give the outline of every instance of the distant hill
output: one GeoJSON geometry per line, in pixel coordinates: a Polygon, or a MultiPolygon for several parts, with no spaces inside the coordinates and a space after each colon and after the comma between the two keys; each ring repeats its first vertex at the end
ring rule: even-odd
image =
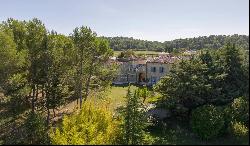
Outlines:
{"type": "Polygon", "coordinates": [[[249,36],[247,35],[241,35],[236,34],[232,35],[218,35],[202,36],[198,37],[181,39],[177,39],[170,41],[161,42],[155,41],[149,41],[145,40],[135,39],[131,37],[105,37],[109,42],[112,49],[117,51],[122,50],[126,50],[130,49],[135,50],[139,50],[158,51],[165,51],[172,52],[174,48],[178,49],[183,48],[194,50],[198,50],[206,48],[212,49],[216,49],[220,48],[225,45],[227,41],[233,42],[236,43],[236,46],[245,49],[249,50],[249,36]]]}

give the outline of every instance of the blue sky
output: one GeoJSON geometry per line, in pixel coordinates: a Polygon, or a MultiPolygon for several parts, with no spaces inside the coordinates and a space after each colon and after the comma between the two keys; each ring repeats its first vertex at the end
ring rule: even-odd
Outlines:
{"type": "Polygon", "coordinates": [[[1,0],[0,7],[0,21],[4,21],[10,17],[21,20],[28,20],[35,17],[43,21],[48,29],[53,29],[60,33],[68,35],[75,27],[83,25],[91,28],[100,36],[125,36],[148,40],[163,41],[181,38],[194,37],[208,35],[214,35],[223,34],[227,35],[232,34],[244,34],[249,35],[249,0],[1,0]]]}

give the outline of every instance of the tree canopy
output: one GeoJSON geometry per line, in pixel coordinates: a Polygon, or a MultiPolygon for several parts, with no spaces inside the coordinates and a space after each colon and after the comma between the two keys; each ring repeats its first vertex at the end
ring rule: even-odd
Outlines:
{"type": "Polygon", "coordinates": [[[218,49],[223,47],[229,41],[236,44],[236,47],[249,50],[249,36],[245,35],[241,35],[235,34],[233,35],[218,35],[202,36],[191,38],[177,39],[169,41],[162,42],[154,41],[149,41],[145,40],[135,39],[131,37],[104,37],[109,40],[110,46],[113,50],[117,51],[128,50],[130,49],[135,50],[156,51],[162,51],[171,52],[175,49],[182,49],[182,48],[194,50],[207,49],[218,49]]]}

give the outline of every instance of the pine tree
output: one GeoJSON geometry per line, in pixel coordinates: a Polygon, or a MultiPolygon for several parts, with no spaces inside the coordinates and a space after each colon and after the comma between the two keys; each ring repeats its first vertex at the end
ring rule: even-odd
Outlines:
{"type": "Polygon", "coordinates": [[[93,81],[93,77],[97,78],[99,83],[97,84],[101,87],[107,86],[108,84],[105,78],[106,74],[103,73],[104,64],[112,54],[114,52],[110,48],[107,41],[105,39],[99,38],[98,38],[96,33],[91,30],[90,28],[82,26],[82,27],[78,28],[78,27],[74,29],[74,31],[71,37],[74,43],[76,50],[75,54],[76,58],[75,63],[75,70],[77,70],[76,77],[75,75],[76,81],[76,93],[75,91],[76,96],[79,96],[80,100],[80,108],[82,107],[83,95],[83,91],[81,90],[85,89],[84,92],[85,92],[84,96],[84,100],[85,102],[89,94],[91,84],[93,81]],[[102,84],[106,82],[106,84],[102,84]]]}
{"type": "Polygon", "coordinates": [[[224,70],[227,75],[225,81],[224,93],[225,91],[227,94],[227,98],[230,100],[232,100],[237,97],[245,95],[244,94],[244,93],[247,89],[244,88],[247,86],[246,77],[244,74],[244,71],[242,65],[242,60],[241,55],[239,51],[235,46],[235,44],[232,44],[228,43],[226,47],[223,51],[224,51],[224,57],[225,55],[224,62],[224,70]]]}
{"type": "Polygon", "coordinates": [[[145,114],[145,109],[143,106],[142,101],[140,101],[139,94],[139,90],[136,90],[133,95],[131,91],[130,92],[130,87],[129,85],[128,92],[126,98],[126,105],[122,110],[123,123],[121,125],[123,133],[123,144],[135,144],[133,145],[139,144],[143,144],[144,137],[146,133],[144,132],[147,120],[145,114]]]}

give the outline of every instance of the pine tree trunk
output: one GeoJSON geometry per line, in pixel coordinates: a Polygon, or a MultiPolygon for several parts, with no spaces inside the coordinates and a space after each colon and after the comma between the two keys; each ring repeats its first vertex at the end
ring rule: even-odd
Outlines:
{"type": "MultiPolygon", "coordinates": [[[[82,79],[80,79],[80,87],[79,91],[80,99],[80,110],[82,107],[82,79]]],[[[82,78],[82,77],[81,76],[81,78],[82,78]]]]}
{"type": "Polygon", "coordinates": [[[30,104],[29,100],[32,96],[32,90],[30,91],[28,96],[26,96],[26,102],[28,106],[30,104]]]}
{"type": "Polygon", "coordinates": [[[80,110],[82,107],[82,73],[83,75],[82,71],[83,67],[83,62],[82,64],[83,60],[83,50],[81,50],[81,56],[80,69],[80,82],[79,87],[80,85],[79,90],[79,94],[77,95],[80,95],[80,110]]]}
{"type": "Polygon", "coordinates": [[[93,66],[95,58],[93,58],[90,66],[90,70],[89,75],[87,79],[86,86],[85,97],[84,101],[86,101],[89,93],[89,90],[90,80],[92,76],[93,68],[93,66]]]}
{"type": "Polygon", "coordinates": [[[32,111],[34,114],[35,110],[35,85],[33,83],[32,88],[32,111]]]}
{"type": "Polygon", "coordinates": [[[47,128],[49,126],[50,120],[50,113],[48,105],[47,107],[47,128]]]}
{"type": "Polygon", "coordinates": [[[39,88],[37,84],[36,86],[36,91],[35,98],[35,102],[39,101],[38,100],[39,88]]]}
{"type": "Polygon", "coordinates": [[[55,108],[53,108],[53,112],[55,118],[56,117],[55,108]]]}

